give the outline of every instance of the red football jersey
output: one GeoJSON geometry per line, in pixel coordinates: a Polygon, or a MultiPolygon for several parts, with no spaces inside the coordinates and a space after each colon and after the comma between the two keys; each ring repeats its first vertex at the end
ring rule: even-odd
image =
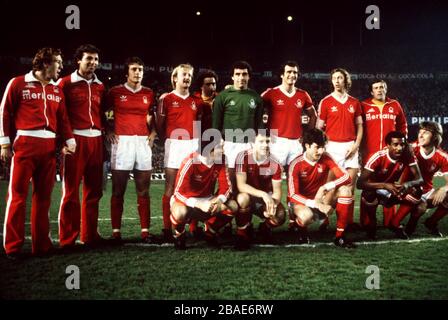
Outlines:
{"type": "Polygon", "coordinates": [[[103,101],[105,90],[103,83],[94,75],[94,78],[90,82],[78,75],[77,70],[71,74],[61,79],[59,84],[63,89],[66,99],[66,106],[72,129],[76,129],[80,130],[85,129],[96,129],[100,130],[103,128],[104,114],[105,111],[103,101]]]}
{"type": "Polygon", "coordinates": [[[114,112],[115,134],[120,135],[131,135],[146,136],[150,134],[147,123],[147,114],[152,115],[151,107],[152,107],[154,100],[154,94],[151,89],[143,86],[139,89],[135,91],[126,84],[122,84],[111,88],[107,96],[107,104],[114,112]]]}
{"type": "Polygon", "coordinates": [[[334,184],[335,189],[336,188],[342,185],[346,185],[351,183],[351,179],[347,171],[339,166],[335,162],[328,153],[324,153],[318,162],[312,162],[306,159],[306,154],[302,154],[291,162],[289,169],[288,194],[291,200],[295,203],[305,205],[307,200],[313,200],[319,188],[327,183],[328,174],[330,170],[334,173],[336,179],[330,183],[334,184]]]}
{"type": "Polygon", "coordinates": [[[402,108],[398,101],[388,98],[382,108],[378,106],[374,103],[372,98],[362,101],[362,109],[364,130],[363,133],[363,141],[361,145],[362,159],[365,164],[372,154],[382,149],[386,146],[385,137],[389,132],[397,130],[403,133],[407,136],[408,132],[406,118],[402,108]]]}
{"type": "MultiPolygon", "coordinates": [[[[414,153],[418,163],[424,183],[422,186],[424,193],[430,191],[433,187],[433,178],[435,173],[439,171],[444,175],[448,175],[448,154],[443,151],[443,150],[435,148],[429,155],[426,155],[423,148],[419,146],[415,143],[413,146],[414,153]]],[[[412,174],[408,168],[406,168],[401,179],[406,182],[412,174]]]]}
{"type": "Polygon", "coordinates": [[[297,88],[290,94],[286,92],[279,86],[274,88],[270,88],[263,92],[261,96],[268,111],[268,128],[278,130],[278,136],[281,137],[291,139],[299,139],[302,135],[302,110],[311,108],[313,105],[312,99],[306,91],[297,88]]]}
{"type": "Polygon", "coordinates": [[[389,156],[388,149],[383,149],[373,154],[364,167],[366,169],[375,173],[371,179],[375,182],[383,182],[392,183],[398,181],[403,172],[406,167],[413,165],[417,165],[417,161],[414,155],[407,156],[403,156],[402,159],[394,160],[389,156]]]}
{"type": "Polygon", "coordinates": [[[236,173],[246,173],[247,181],[246,179],[247,184],[259,190],[262,190],[266,192],[273,192],[272,181],[282,181],[282,167],[280,163],[271,156],[267,158],[262,162],[257,162],[254,157],[253,150],[249,149],[250,150],[243,151],[239,153],[236,159],[236,173]]]}
{"type": "Polygon", "coordinates": [[[184,129],[181,133],[186,131],[189,135],[189,139],[193,139],[194,120],[198,122],[199,116],[202,112],[202,100],[190,95],[182,96],[178,95],[174,90],[172,92],[163,94],[160,98],[157,110],[158,117],[165,116],[165,122],[166,126],[165,131],[165,137],[170,138],[179,139],[179,131],[175,129],[184,129]]]}
{"type": "Polygon", "coordinates": [[[341,142],[356,141],[356,125],[358,121],[362,122],[362,111],[360,102],[352,96],[348,95],[342,100],[337,99],[334,94],[330,94],[320,101],[318,115],[318,120],[323,121],[325,127],[324,129],[330,141],[341,142]]]}
{"type": "Polygon", "coordinates": [[[176,200],[186,204],[189,198],[198,198],[209,197],[215,195],[222,198],[225,203],[232,192],[231,184],[225,164],[224,157],[221,164],[212,164],[210,167],[200,161],[200,154],[195,152],[189,155],[182,163],[176,177],[174,196],[175,196],[176,200]],[[215,184],[218,180],[218,189],[215,194],[215,184]]]}
{"type": "Polygon", "coordinates": [[[71,128],[69,120],[66,112],[65,99],[62,89],[53,81],[44,86],[35,77],[31,71],[25,75],[14,78],[9,81],[0,104],[0,144],[5,144],[10,143],[11,130],[48,130],[54,133],[62,133],[66,140],[74,137],[71,128]]]}

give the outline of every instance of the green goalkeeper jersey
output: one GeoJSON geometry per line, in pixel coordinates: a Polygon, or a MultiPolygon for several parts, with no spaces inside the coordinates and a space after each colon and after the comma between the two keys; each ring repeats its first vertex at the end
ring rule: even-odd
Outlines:
{"type": "Polygon", "coordinates": [[[243,132],[248,129],[253,129],[255,130],[262,127],[263,123],[263,102],[261,96],[251,89],[237,90],[231,87],[219,93],[219,95],[215,98],[213,105],[213,128],[218,129],[227,141],[240,142],[238,138],[231,137],[224,131],[227,129],[235,130],[240,128],[243,132]]]}

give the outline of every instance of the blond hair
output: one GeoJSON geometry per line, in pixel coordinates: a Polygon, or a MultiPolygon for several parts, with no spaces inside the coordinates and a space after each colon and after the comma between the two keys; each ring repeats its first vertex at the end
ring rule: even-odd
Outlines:
{"type": "Polygon", "coordinates": [[[175,76],[177,78],[178,73],[180,69],[192,70],[191,71],[192,76],[193,74],[194,69],[193,66],[187,63],[188,64],[181,64],[174,68],[171,75],[171,83],[174,90],[176,86],[176,82],[174,80],[175,76]]]}

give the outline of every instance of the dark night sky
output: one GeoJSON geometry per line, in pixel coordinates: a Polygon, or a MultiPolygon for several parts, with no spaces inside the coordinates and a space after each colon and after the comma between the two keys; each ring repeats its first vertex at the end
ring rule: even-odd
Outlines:
{"type": "Polygon", "coordinates": [[[66,52],[72,52],[79,44],[87,42],[95,44],[103,50],[103,60],[114,61],[133,54],[162,63],[176,63],[180,61],[211,63],[243,57],[257,56],[269,59],[274,51],[281,58],[282,51],[289,52],[300,48],[321,47],[331,51],[340,46],[360,46],[360,30],[367,16],[364,11],[368,4],[377,4],[381,11],[381,30],[369,31],[362,27],[362,43],[364,47],[378,47],[392,45],[414,46],[419,51],[448,45],[448,37],[444,34],[448,28],[448,5],[441,1],[419,1],[414,4],[408,1],[338,1],[331,5],[328,1],[276,1],[276,7],[259,1],[159,1],[128,1],[121,4],[99,1],[39,1],[27,2],[15,0],[0,0],[0,36],[2,40],[0,55],[32,56],[39,46],[59,46],[66,52]],[[65,26],[65,9],[68,4],[77,4],[81,12],[81,30],[67,30],[65,26]],[[291,24],[286,21],[287,14],[295,17],[291,24]],[[199,18],[194,14],[198,9],[203,13],[199,18]],[[333,38],[330,36],[333,23],[333,38]],[[332,38],[334,46],[330,46],[332,38]]]}

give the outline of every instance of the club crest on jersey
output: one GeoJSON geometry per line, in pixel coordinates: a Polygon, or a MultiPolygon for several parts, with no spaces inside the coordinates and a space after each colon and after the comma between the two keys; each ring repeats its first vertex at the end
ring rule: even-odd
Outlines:
{"type": "Polygon", "coordinates": [[[284,101],[281,99],[277,100],[276,102],[278,106],[283,105],[284,105],[284,101]]]}
{"type": "Polygon", "coordinates": [[[430,172],[433,172],[437,170],[437,168],[436,164],[432,164],[432,166],[430,168],[430,172]]]}
{"type": "Polygon", "coordinates": [[[235,106],[236,104],[234,100],[231,100],[229,104],[231,106],[235,106]]]}
{"type": "Polygon", "coordinates": [[[298,108],[302,108],[302,101],[299,99],[298,99],[295,104],[296,107],[298,108]]]}
{"type": "Polygon", "coordinates": [[[255,109],[256,107],[256,105],[254,99],[251,99],[249,102],[249,106],[251,109],[255,109]]]}
{"type": "Polygon", "coordinates": [[[348,109],[348,110],[350,113],[354,113],[355,111],[353,105],[350,105],[348,109]]]}
{"type": "Polygon", "coordinates": [[[196,183],[197,182],[201,183],[202,181],[202,175],[198,174],[194,174],[196,175],[193,175],[193,179],[196,183]]]}
{"type": "Polygon", "coordinates": [[[143,102],[144,104],[148,104],[148,100],[146,96],[143,96],[143,102]]]}
{"type": "Polygon", "coordinates": [[[393,113],[394,111],[393,107],[389,107],[388,111],[389,113],[393,113]]]}
{"type": "Polygon", "coordinates": [[[197,110],[197,108],[195,102],[193,101],[191,105],[192,110],[197,110]]]}
{"type": "Polygon", "coordinates": [[[59,88],[58,87],[54,87],[53,89],[54,93],[59,93],[59,88]]]}
{"type": "Polygon", "coordinates": [[[337,112],[338,110],[337,106],[332,106],[331,108],[331,112],[337,112]]]}
{"type": "Polygon", "coordinates": [[[319,163],[317,167],[318,173],[323,173],[323,169],[321,165],[319,163]]]}
{"type": "Polygon", "coordinates": [[[127,101],[127,96],[125,95],[121,95],[120,97],[120,101],[127,101]]]}

